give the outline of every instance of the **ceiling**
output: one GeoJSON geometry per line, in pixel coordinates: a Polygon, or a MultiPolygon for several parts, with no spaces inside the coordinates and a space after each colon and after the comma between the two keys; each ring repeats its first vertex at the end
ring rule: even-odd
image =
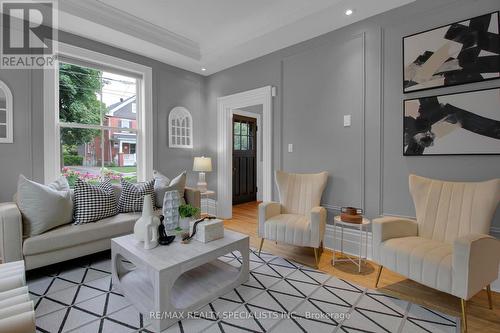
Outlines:
{"type": "Polygon", "coordinates": [[[150,57],[160,61],[204,75],[208,75],[224,69],[314,37],[414,1],[413,0],[207,0],[67,0],[59,2],[59,29],[150,57]],[[349,16],[345,15],[346,9],[353,9],[354,13],[349,16]]]}

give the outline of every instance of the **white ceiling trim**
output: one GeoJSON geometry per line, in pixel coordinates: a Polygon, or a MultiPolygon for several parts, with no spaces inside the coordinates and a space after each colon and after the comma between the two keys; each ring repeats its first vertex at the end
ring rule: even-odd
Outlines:
{"type": "Polygon", "coordinates": [[[196,60],[201,60],[201,53],[199,44],[173,32],[153,24],[121,10],[103,3],[97,0],[86,1],[76,0],[64,0],[59,3],[59,10],[110,28],[147,41],[196,60]]]}
{"type": "Polygon", "coordinates": [[[184,37],[163,27],[156,25],[123,10],[104,3],[99,0],[64,0],[59,3],[59,29],[135,53],[184,69],[204,75],[209,75],[228,68],[343,27],[378,14],[415,1],[411,0],[332,0],[332,6],[317,5],[304,11],[302,18],[295,11],[271,24],[258,25],[254,31],[234,31],[235,38],[222,37],[199,42],[184,37]],[[354,15],[347,16],[343,13],[348,8],[356,9],[354,15]]]}

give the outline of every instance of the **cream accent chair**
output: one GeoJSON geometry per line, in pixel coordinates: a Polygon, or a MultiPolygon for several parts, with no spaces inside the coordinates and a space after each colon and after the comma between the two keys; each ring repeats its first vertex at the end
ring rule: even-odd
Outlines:
{"type": "Polygon", "coordinates": [[[279,192],[280,202],[264,202],[259,205],[259,218],[258,235],[262,238],[260,244],[259,255],[265,239],[305,247],[312,247],[314,250],[316,266],[317,268],[319,261],[318,249],[322,248],[325,229],[327,212],[325,208],[320,206],[321,197],[326,186],[328,175],[327,171],[315,174],[303,174],[289,173],[281,171],[276,171],[275,176],[279,192]]]}
{"type": "Polygon", "coordinates": [[[430,179],[410,174],[409,181],[410,190],[416,209],[416,220],[394,217],[382,217],[373,221],[373,239],[374,259],[380,265],[375,286],[377,287],[383,267],[388,268],[413,280],[430,287],[461,298],[463,327],[467,332],[466,301],[486,287],[491,310],[492,306],[490,283],[498,278],[500,255],[500,241],[488,235],[492,219],[500,199],[500,179],[481,182],[450,182],[430,179]]]}

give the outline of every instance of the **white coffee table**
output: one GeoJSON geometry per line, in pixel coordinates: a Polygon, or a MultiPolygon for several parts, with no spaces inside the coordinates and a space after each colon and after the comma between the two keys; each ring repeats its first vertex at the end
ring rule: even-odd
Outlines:
{"type": "Polygon", "coordinates": [[[159,246],[151,250],[145,250],[134,238],[132,234],[112,239],[112,275],[113,283],[136,308],[140,312],[148,318],[155,312],[152,322],[154,331],[160,332],[181,319],[190,311],[194,311],[207,304],[245,282],[249,279],[249,236],[228,230],[224,230],[224,238],[205,243],[193,240],[188,244],[182,244],[178,236],[170,246],[159,246]],[[242,264],[239,268],[216,259],[234,251],[240,251],[242,258],[242,264]],[[123,263],[122,259],[130,261],[136,268],[132,269],[123,263]]]}

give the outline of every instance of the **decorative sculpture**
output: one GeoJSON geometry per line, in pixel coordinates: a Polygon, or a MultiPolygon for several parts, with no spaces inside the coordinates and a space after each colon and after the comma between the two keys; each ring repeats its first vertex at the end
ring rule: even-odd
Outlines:
{"type": "Polygon", "coordinates": [[[158,245],[158,226],[160,225],[160,221],[158,217],[153,214],[153,207],[152,202],[151,195],[145,195],[144,198],[142,216],[136,222],[134,226],[134,235],[136,240],[140,242],[144,242],[144,248],[148,250],[154,248],[158,245]]]}
{"type": "Polygon", "coordinates": [[[180,203],[179,192],[176,190],[172,191],[167,191],[164,196],[163,207],[163,214],[165,218],[164,223],[166,230],[173,230],[178,227],[179,221],[179,207],[180,203]]]}
{"type": "Polygon", "coordinates": [[[176,236],[174,235],[167,235],[164,224],[163,225],[164,217],[162,214],[160,217],[160,224],[158,228],[158,230],[159,236],[158,241],[160,245],[168,245],[171,243],[172,243],[176,236]]]}

